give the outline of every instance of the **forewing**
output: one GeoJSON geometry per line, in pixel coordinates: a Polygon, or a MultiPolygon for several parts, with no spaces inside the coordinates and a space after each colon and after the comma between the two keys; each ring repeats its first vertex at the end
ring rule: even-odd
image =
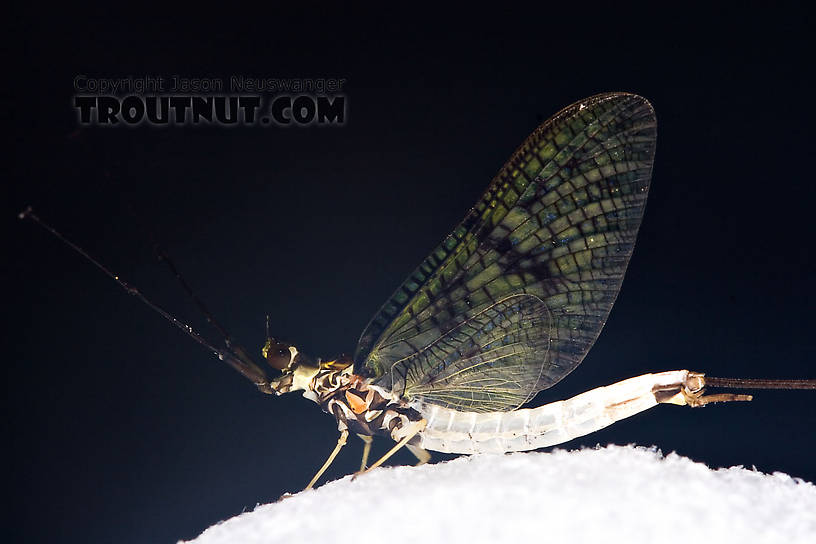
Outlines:
{"type": "Polygon", "coordinates": [[[538,381],[549,349],[551,326],[550,314],[543,301],[532,295],[522,294],[508,297],[477,313],[418,352],[391,365],[391,386],[404,397],[467,411],[503,411],[516,408],[525,403],[535,393],[534,386],[538,381]]]}
{"type": "Polygon", "coordinates": [[[555,384],[579,364],[601,330],[619,290],[643,214],[653,162],[657,125],[652,107],[643,97],[621,93],[598,95],[569,106],[541,125],[521,146],[493,180],[483,196],[460,223],[391,296],[363,332],[355,356],[355,371],[386,387],[397,386],[391,367],[418,354],[462,325],[512,295],[529,294],[542,301],[549,315],[548,348],[543,357],[529,355],[528,364],[539,369],[535,382],[519,384],[519,389],[533,393],[555,384]]]}

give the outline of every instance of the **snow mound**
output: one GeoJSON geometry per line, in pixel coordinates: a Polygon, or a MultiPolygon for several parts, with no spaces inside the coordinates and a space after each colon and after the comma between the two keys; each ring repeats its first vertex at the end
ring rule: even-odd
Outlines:
{"type": "Polygon", "coordinates": [[[352,480],[350,476],[256,509],[210,527],[192,542],[199,544],[306,542],[368,541],[433,543],[514,542],[678,542],[696,540],[721,543],[816,542],[816,485],[779,473],[768,475],[739,467],[715,470],[675,454],[664,456],[657,450],[631,446],[610,446],[598,449],[461,457],[449,462],[419,467],[386,467],[352,480]]]}

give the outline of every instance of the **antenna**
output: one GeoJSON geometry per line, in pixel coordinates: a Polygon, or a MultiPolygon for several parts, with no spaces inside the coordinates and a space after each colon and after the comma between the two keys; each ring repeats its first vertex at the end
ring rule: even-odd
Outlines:
{"type": "Polygon", "coordinates": [[[163,256],[189,294],[197,304],[209,322],[218,329],[224,337],[228,350],[217,349],[189,325],[181,321],[145,296],[135,287],[129,284],[91,256],[82,248],[67,238],[35,214],[32,207],[28,207],[17,215],[20,220],[29,219],[43,228],[94,265],[106,275],[113,280],[129,294],[137,298],[148,307],[160,315],[166,320],[189,335],[194,340],[253,382],[262,392],[271,394],[275,392],[263,370],[251,361],[243,349],[239,347],[237,351],[233,348],[229,335],[214,319],[203,304],[193,293],[166,255],[163,256]]]}

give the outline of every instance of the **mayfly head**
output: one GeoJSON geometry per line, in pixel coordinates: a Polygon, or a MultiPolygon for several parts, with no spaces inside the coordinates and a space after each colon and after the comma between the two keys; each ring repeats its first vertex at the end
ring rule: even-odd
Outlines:
{"type": "Polygon", "coordinates": [[[278,395],[299,390],[310,390],[309,384],[319,371],[319,365],[314,363],[293,345],[269,337],[261,351],[264,358],[271,367],[280,371],[281,375],[270,380],[270,385],[278,395]]]}
{"type": "Polygon", "coordinates": [[[269,337],[266,342],[261,351],[264,358],[270,366],[282,372],[292,368],[298,357],[299,353],[295,346],[282,342],[280,342],[273,338],[269,337]]]}

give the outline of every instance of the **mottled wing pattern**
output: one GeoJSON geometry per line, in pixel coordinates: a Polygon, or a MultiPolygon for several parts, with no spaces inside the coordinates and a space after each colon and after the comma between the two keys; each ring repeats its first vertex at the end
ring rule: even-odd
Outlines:
{"type": "MultiPolygon", "coordinates": [[[[607,93],[576,102],[542,124],[513,155],[490,184],[486,192],[461,222],[401,285],[377,313],[362,334],[355,356],[355,371],[390,389],[402,386],[405,396],[454,408],[473,410],[478,398],[460,394],[445,396],[444,389],[453,382],[442,379],[458,370],[452,358],[422,360],[420,353],[433,353],[431,346],[460,337],[453,332],[484,312],[515,311],[500,305],[509,296],[529,293],[544,303],[548,317],[533,336],[547,339],[547,348],[540,352],[521,349],[526,364],[534,368],[517,387],[525,398],[558,382],[579,364],[601,331],[619,290],[645,207],[655,148],[656,120],[651,105],[640,96],[622,93],[607,93]],[[414,378],[409,388],[406,366],[409,359],[417,363],[417,372],[436,367],[433,378],[414,378]]],[[[497,362],[489,371],[495,375],[503,366],[497,362]]],[[[521,322],[508,314],[508,322],[521,322]]]]}
{"type": "Polygon", "coordinates": [[[421,399],[425,402],[446,405],[456,405],[473,412],[504,411],[518,407],[528,401],[535,391],[550,344],[551,316],[544,302],[532,295],[519,294],[507,297],[472,316],[421,350],[391,365],[392,387],[404,397],[421,399]]]}

